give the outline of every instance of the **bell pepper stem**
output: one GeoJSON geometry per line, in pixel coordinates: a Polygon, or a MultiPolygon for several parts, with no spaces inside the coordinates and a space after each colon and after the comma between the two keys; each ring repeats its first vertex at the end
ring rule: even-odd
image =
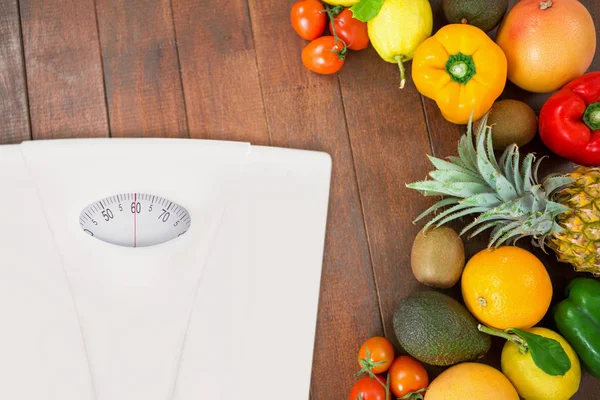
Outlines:
{"type": "Polygon", "coordinates": [[[398,65],[400,72],[401,79],[399,88],[402,89],[405,87],[406,80],[405,75],[405,68],[403,64],[404,58],[404,56],[398,55],[394,57],[394,58],[398,65]]]}
{"type": "Polygon", "coordinates": [[[476,67],[472,56],[463,54],[459,52],[459,53],[450,56],[447,61],[445,67],[446,67],[446,71],[450,76],[453,81],[462,84],[467,84],[472,77],[476,74],[476,67]]]}
{"type": "Polygon", "coordinates": [[[600,102],[596,102],[598,103],[593,103],[588,106],[585,112],[583,119],[586,125],[593,131],[600,130],[600,102]]]}
{"type": "Polygon", "coordinates": [[[494,336],[500,337],[512,342],[517,345],[520,353],[523,354],[527,353],[528,349],[526,342],[516,334],[511,334],[505,331],[495,329],[479,324],[478,326],[478,330],[489,335],[494,336]]]}

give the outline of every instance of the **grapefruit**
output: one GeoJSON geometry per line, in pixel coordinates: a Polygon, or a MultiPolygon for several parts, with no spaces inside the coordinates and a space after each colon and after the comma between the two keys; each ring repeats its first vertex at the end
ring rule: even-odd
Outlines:
{"type": "Polygon", "coordinates": [[[423,400],[457,400],[461,399],[478,400],[518,400],[519,396],[516,390],[507,377],[497,370],[487,365],[475,363],[462,363],[449,368],[436,378],[430,385],[423,400]]]}
{"type": "Polygon", "coordinates": [[[498,30],[497,43],[505,53],[508,61],[508,79],[519,87],[532,92],[544,93],[557,90],[575,78],[584,74],[593,61],[596,48],[596,32],[593,20],[587,9],[577,0],[520,0],[505,17],[498,30]]]}

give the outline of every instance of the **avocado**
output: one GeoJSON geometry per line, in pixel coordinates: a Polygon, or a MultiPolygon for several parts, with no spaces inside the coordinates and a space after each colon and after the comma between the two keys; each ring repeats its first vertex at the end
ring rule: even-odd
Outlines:
{"type": "Polygon", "coordinates": [[[506,12],[508,7],[508,0],[443,0],[443,10],[447,20],[451,23],[466,23],[477,27],[486,32],[493,30],[499,24],[506,12]]]}
{"type": "Polygon", "coordinates": [[[444,366],[452,365],[464,361],[473,360],[483,357],[489,350],[491,343],[490,337],[477,329],[478,323],[465,307],[449,296],[433,291],[422,291],[411,294],[400,301],[393,318],[393,325],[395,333],[400,344],[410,355],[422,362],[433,365],[444,366]]]}

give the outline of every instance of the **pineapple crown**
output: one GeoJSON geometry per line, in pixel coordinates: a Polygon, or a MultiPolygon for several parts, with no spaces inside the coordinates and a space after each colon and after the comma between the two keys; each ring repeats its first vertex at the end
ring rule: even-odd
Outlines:
{"type": "Polygon", "coordinates": [[[462,230],[461,235],[473,230],[470,238],[488,229],[492,229],[488,247],[496,247],[506,243],[513,243],[524,236],[531,236],[534,244],[543,248],[546,235],[565,231],[556,221],[559,215],[570,210],[565,205],[552,201],[553,195],[573,182],[572,178],[556,174],[549,175],[540,184],[538,178],[538,170],[543,157],[536,161],[533,153],[527,154],[521,164],[518,146],[514,144],[507,147],[500,159],[496,160],[492,143],[492,127],[487,125],[487,114],[481,121],[478,128],[476,142],[473,137],[473,122],[471,117],[466,134],[461,137],[458,147],[459,157],[452,156],[445,160],[430,156],[429,159],[436,169],[428,174],[433,179],[407,184],[408,188],[417,190],[426,196],[442,196],[446,197],[418,216],[415,222],[432,213],[445,208],[425,225],[425,229],[434,225],[438,227],[453,220],[472,214],[480,214],[462,230]]]}

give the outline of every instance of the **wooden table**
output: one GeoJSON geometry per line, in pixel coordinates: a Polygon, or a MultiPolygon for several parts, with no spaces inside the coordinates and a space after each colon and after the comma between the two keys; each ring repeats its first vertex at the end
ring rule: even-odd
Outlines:
{"type": "MultiPolygon", "coordinates": [[[[260,144],[327,151],[334,159],[330,209],[311,390],[313,400],[345,400],[356,373],[356,352],[361,342],[372,335],[394,336],[390,320],[398,300],[420,286],[410,273],[410,251],[413,239],[421,226],[410,223],[430,202],[405,188],[405,183],[424,178],[430,167],[424,154],[454,155],[458,138],[464,129],[444,121],[434,103],[422,97],[411,83],[400,92],[397,68],[380,60],[373,49],[351,54],[340,75],[319,77],[303,68],[299,55],[305,43],[290,29],[289,10],[294,0],[74,0],[0,0],[0,143],[75,137],[181,137],[239,140],[260,144]]],[[[566,282],[574,276],[570,267],[536,250],[553,275],[556,300],[560,299],[566,282]]],[[[547,96],[528,94],[509,84],[505,97],[525,100],[538,110],[547,96]]],[[[586,375],[576,399],[599,399],[600,382],[586,375]]],[[[600,27],[600,3],[596,0],[582,0],[600,27]]],[[[545,165],[553,170],[572,168],[554,156],[545,165]]],[[[501,342],[497,341],[486,361],[497,366],[501,342]]],[[[469,256],[485,246],[485,238],[467,244],[469,256]]],[[[442,25],[441,0],[433,0],[437,28],[442,25]]],[[[274,366],[285,364],[278,349],[274,366]]],[[[591,69],[600,69],[600,50],[591,69]]],[[[538,142],[528,148],[546,152],[538,142]]],[[[457,288],[446,292],[459,296],[457,288]]],[[[441,369],[429,368],[434,375],[441,369]]]]}

